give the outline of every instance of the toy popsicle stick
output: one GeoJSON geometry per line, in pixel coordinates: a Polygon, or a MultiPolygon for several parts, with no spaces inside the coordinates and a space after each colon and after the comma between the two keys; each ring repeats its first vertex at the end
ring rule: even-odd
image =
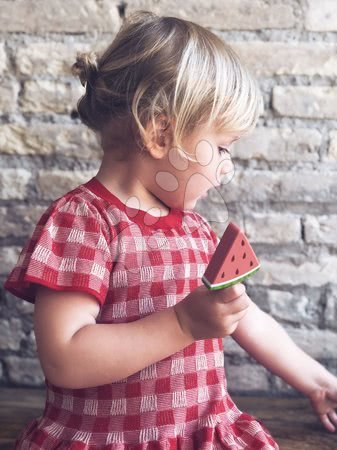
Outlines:
{"type": "Polygon", "coordinates": [[[230,222],[225,231],[207,267],[202,279],[205,286],[211,290],[221,289],[243,281],[258,271],[261,266],[247,238],[241,229],[235,223],[230,222]]]}

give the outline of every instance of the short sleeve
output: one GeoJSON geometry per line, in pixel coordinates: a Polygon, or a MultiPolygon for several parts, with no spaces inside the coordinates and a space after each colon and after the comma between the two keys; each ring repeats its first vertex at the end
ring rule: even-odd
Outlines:
{"type": "Polygon", "coordinates": [[[4,287],[13,294],[34,304],[36,284],[40,284],[56,290],[84,291],[95,296],[101,305],[104,303],[108,289],[112,264],[112,259],[109,241],[110,240],[108,226],[97,210],[88,202],[77,197],[65,200],[61,199],[54,202],[44,213],[38,222],[32,236],[26,243],[22,250],[17,263],[7,278],[4,287]]]}

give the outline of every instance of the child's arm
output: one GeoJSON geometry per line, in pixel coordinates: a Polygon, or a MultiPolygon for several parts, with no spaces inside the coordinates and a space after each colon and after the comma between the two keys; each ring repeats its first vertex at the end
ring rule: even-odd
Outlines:
{"type": "Polygon", "coordinates": [[[319,363],[299,348],[277,321],[268,314],[261,310],[252,300],[247,313],[240,321],[236,329],[231,335],[237,343],[259,362],[269,370],[281,378],[287,383],[307,396],[321,385],[321,381],[332,375],[319,363]]]}
{"type": "Polygon", "coordinates": [[[319,363],[307,354],[294,343],[286,332],[277,321],[260,309],[250,300],[247,314],[241,319],[236,329],[231,335],[237,343],[265,367],[280,377],[287,383],[304,394],[308,397],[314,410],[327,430],[334,433],[337,428],[337,415],[335,411],[337,404],[337,378],[319,363]]]}
{"type": "Polygon", "coordinates": [[[37,291],[34,316],[34,327],[38,352],[41,364],[47,379],[57,386],[74,389],[107,384],[124,378],[182,349],[193,342],[193,338],[183,332],[173,307],[155,313],[133,322],[116,324],[97,324],[95,320],[99,311],[99,306],[97,300],[89,294],[80,292],[59,292],[39,285],[37,291]]]}

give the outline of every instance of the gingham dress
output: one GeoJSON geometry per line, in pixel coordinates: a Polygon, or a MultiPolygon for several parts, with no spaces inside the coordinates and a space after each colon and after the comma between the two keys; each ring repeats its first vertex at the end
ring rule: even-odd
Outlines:
{"type": "MultiPolygon", "coordinates": [[[[5,288],[18,297],[34,303],[35,282],[59,290],[85,291],[96,297],[101,307],[96,323],[120,323],[133,321],[172,306],[202,284],[201,278],[219,239],[201,214],[189,210],[183,211],[172,208],[167,216],[158,218],[143,211],[127,207],[94,177],[51,203],[40,219],[31,237],[23,248],[17,263],[5,282],[5,288]]],[[[122,380],[91,388],[71,389],[57,387],[45,379],[46,401],[43,414],[29,423],[17,439],[15,449],[128,450],[148,450],[275,449],[279,448],[262,422],[238,409],[227,392],[222,339],[217,338],[198,341],[122,380]]]]}

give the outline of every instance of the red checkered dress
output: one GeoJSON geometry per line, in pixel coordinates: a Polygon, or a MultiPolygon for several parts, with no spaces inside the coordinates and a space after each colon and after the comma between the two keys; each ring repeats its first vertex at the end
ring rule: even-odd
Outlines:
{"type": "MultiPolygon", "coordinates": [[[[5,288],[18,297],[34,303],[34,282],[59,290],[87,291],[96,297],[101,307],[96,323],[120,323],[133,321],[172,306],[202,284],[201,278],[218,241],[217,236],[203,217],[195,212],[171,209],[169,215],[159,218],[126,206],[94,177],[53,202],[41,217],[30,240],[25,245],[16,265],[5,282],[5,288]]],[[[120,381],[91,388],[71,389],[57,387],[46,380],[46,403],[42,416],[30,422],[17,439],[15,449],[128,450],[148,450],[275,449],[279,448],[262,422],[238,409],[229,395],[225,377],[222,338],[197,341],[178,352],[120,381]]]]}

